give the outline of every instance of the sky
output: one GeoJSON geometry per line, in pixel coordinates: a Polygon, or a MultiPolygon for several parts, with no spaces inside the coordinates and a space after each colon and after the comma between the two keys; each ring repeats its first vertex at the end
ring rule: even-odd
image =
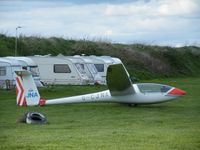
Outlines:
{"type": "Polygon", "coordinates": [[[50,37],[52,36],[61,37],[68,39],[76,39],[99,40],[117,43],[123,43],[127,44],[138,43],[157,45],[181,46],[192,45],[200,46],[200,0],[0,0],[0,33],[4,33],[10,36],[15,36],[16,32],[16,27],[21,26],[18,30],[18,35],[50,37]]]}

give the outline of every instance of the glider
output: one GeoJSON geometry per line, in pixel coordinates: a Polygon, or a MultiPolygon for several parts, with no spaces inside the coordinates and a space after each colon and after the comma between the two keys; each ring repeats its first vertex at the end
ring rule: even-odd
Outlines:
{"type": "Polygon", "coordinates": [[[16,77],[16,85],[17,101],[17,105],[22,106],[33,106],[37,105],[39,106],[57,104],[73,103],[96,102],[112,102],[132,104],[149,104],[166,102],[179,97],[186,94],[186,92],[177,88],[171,86],[160,84],[150,83],[146,83],[132,84],[128,73],[125,68],[122,64],[115,64],[109,66],[107,72],[107,84],[108,90],[103,91],[94,93],[76,96],[60,98],[46,100],[40,97],[40,95],[30,72],[26,70],[22,71],[16,71],[17,76],[16,77]]]}

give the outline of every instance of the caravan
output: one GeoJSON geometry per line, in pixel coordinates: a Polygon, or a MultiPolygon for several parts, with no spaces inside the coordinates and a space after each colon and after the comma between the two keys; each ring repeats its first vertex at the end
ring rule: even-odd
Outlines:
{"type": "Polygon", "coordinates": [[[22,67],[22,69],[30,71],[33,77],[34,81],[38,87],[42,87],[43,86],[41,82],[40,83],[40,79],[39,70],[37,64],[31,59],[27,57],[5,57],[12,60],[17,60],[22,67]]]}
{"type": "Polygon", "coordinates": [[[89,59],[91,59],[99,73],[103,79],[104,84],[106,84],[106,79],[107,69],[110,65],[115,64],[123,64],[119,58],[108,56],[96,56],[93,55],[89,56],[89,59]]]}
{"type": "Polygon", "coordinates": [[[91,61],[94,65],[96,69],[97,70],[99,75],[101,76],[102,80],[102,84],[106,84],[106,75],[107,69],[105,65],[105,62],[97,57],[98,56],[85,56],[85,58],[89,59],[87,60],[91,60],[91,61]]]}
{"type": "Polygon", "coordinates": [[[75,55],[77,56],[73,56],[73,58],[74,58],[78,59],[77,58],[82,60],[84,64],[84,69],[89,79],[92,84],[104,84],[103,78],[101,77],[96,68],[94,65],[93,61],[89,58],[90,57],[75,55]]]}
{"type": "Polygon", "coordinates": [[[18,61],[14,59],[9,59],[4,57],[3,59],[1,56],[0,61],[0,88],[7,89],[9,89],[14,88],[15,84],[15,71],[21,71],[22,69],[22,67],[18,61]]]}
{"type": "Polygon", "coordinates": [[[80,67],[79,68],[75,67],[75,66],[72,61],[66,58],[60,57],[42,56],[31,56],[33,57],[28,57],[30,58],[38,65],[40,73],[41,81],[46,84],[50,84],[75,85],[84,85],[89,84],[89,80],[87,76],[84,72],[81,71],[81,67],[80,65],[76,65],[80,67]]]}
{"type": "Polygon", "coordinates": [[[107,69],[109,65],[114,64],[114,61],[110,58],[112,57],[107,56],[101,57],[94,56],[90,56],[87,58],[91,59],[95,66],[98,72],[101,76],[103,79],[103,83],[106,84],[106,79],[107,69]]]}
{"type": "Polygon", "coordinates": [[[94,79],[92,78],[91,77],[89,73],[90,73],[85,63],[81,58],[81,57],[66,56],[56,56],[59,58],[64,59],[70,61],[71,61],[71,62],[73,65],[82,76],[87,76],[88,78],[88,84],[94,84],[94,79]]]}

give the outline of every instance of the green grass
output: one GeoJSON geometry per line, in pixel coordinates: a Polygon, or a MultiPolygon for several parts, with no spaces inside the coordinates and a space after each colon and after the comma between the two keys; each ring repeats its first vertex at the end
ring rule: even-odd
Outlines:
{"type": "MultiPolygon", "coordinates": [[[[22,149],[26,150],[39,149],[53,150],[74,149],[125,149],[164,150],[200,150],[200,78],[182,78],[176,79],[168,78],[170,79],[155,80],[149,81],[172,85],[187,91],[187,95],[179,99],[180,100],[160,104],[135,107],[129,107],[125,105],[112,103],[98,103],[59,105],[55,105],[43,107],[17,107],[16,104],[14,91],[0,91],[0,149],[22,149]],[[29,125],[16,122],[19,117],[28,111],[38,111],[45,114],[49,123],[45,125],[29,125]]],[[[40,89],[41,95],[46,98],[53,98],[63,96],[69,96],[103,90],[106,88],[104,87],[82,86],[59,86],[48,88],[40,89]]]]}

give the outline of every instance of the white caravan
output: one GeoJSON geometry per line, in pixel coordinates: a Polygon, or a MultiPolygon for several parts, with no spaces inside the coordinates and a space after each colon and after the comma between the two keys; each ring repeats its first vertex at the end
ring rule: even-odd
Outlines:
{"type": "Polygon", "coordinates": [[[95,66],[94,65],[94,64],[91,58],[90,58],[86,56],[82,56],[76,55],[77,56],[73,56],[73,58],[77,58],[81,59],[84,63],[84,69],[86,73],[89,78],[90,82],[94,84],[104,84],[104,80],[103,79],[98,72],[95,66]]]}
{"type": "Polygon", "coordinates": [[[33,77],[34,81],[38,87],[42,87],[43,86],[41,82],[40,83],[40,78],[38,66],[33,60],[27,57],[6,57],[6,58],[10,59],[14,60],[13,59],[18,61],[22,67],[22,69],[30,71],[33,77]]]}
{"type": "Polygon", "coordinates": [[[96,68],[103,79],[104,84],[106,84],[106,81],[107,69],[110,65],[115,64],[123,64],[120,59],[114,57],[106,56],[92,56],[94,55],[88,57],[93,61],[93,62],[96,68]]]}
{"type": "Polygon", "coordinates": [[[57,57],[41,56],[31,56],[33,57],[28,57],[30,58],[38,65],[40,74],[41,81],[46,84],[51,84],[70,85],[85,85],[89,83],[88,77],[80,72],[78,70],[70,60],[57,57]]]}
{"type": "Polygon", "coordinates": [[[115,57],[111,57],[111,58],[114,62],[114,64],[123,64],[121,60],[120,59],[115,57]]]}
{"type": "Polygon", "coordinates": [[[106,84],[106,72],[107,68],[104,61],[103,60],[98,58],[99,57],[93,56],[86,56],[86,58],[91,60],[91,61],[94,65],[96,69],[97,70],[99,75],[101,76],[102,80],[102,84],[106,84]]]}
{"type": "Polygon", "coordinates": [[[1,56],[0,61],[0,88],[7,89],[9,89],[14,88],[15,84],[15,80],[16,74],[15,76],[15,71],[19,71],[22,70],[22,67],[18,61],[13,59],[14,60],[10,59],[4,57],[3,59],[1,56]]]}
{"type": "Polygon", "coordinates": [[[88,71],[86,66],[85,65],[84,61],[79,57],[67,56],[57,56],[58,58],[65,59],[69,61],[71,61],[71,62],[77,70],[81,75],[82,76],[87,76],[88,80],[88,84],[94,84],[94,80],[90,78],[89,74],[88,76],[88,71]]]}

